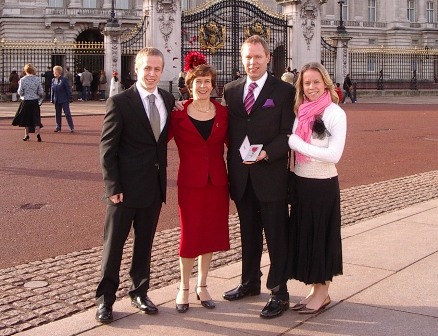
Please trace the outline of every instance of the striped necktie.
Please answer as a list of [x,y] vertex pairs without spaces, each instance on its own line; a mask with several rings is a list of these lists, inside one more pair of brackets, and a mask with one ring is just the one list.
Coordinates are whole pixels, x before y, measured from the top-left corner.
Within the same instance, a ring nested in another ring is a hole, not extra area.
[[155,98],[156,98],[154,94],[151,94],[147,96],[149,103],[149,118],[152,129],[156,140],[158,141],[158,139],[160,135],[161,130],[160,123],[160,115],[157,107],[155,103]]
[[248,92],[244,100],[244,105],[246,110],[249,115],[250,113],[255,101],[254,92],[253,92],[256,87],[257,87],[257,83],[255,82],[251,82],[248,88]]

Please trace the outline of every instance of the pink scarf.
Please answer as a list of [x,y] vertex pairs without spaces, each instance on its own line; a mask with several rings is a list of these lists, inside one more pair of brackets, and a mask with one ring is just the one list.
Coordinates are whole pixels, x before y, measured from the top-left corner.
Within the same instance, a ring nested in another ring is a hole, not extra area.
[[[295,133],[306,142],[310,144],[310,140],[312,132],[313,124],[316,116],[321,115],[327,106],[332,102],[331,97],[327,89],[323,94],[318,100],[314,101],[309,101],[305,96],[304,102],[299,106],[298,111],[298,123],[297,128]],[[308,157],[296,151],[296,161],[300,163],[308,161],[309,159]]]

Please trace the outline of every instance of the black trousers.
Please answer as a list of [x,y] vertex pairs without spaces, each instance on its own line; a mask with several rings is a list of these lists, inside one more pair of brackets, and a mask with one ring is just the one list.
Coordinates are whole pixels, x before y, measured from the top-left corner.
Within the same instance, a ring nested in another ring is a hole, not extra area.
[[284,300],[289,298],[286,285],[287,279],[286,271],[287,267],[288,243],[288,210],[286,200],[275,202],[260,202],[254,192],[251,182],[249,178],[245,192],[241,200],[235,201],[239,216],[242,248],[242,276],[241,283],[253,287],[260,287],[261,276],[260,265],[263,248],[263,231],[264,231],[268,249],[271,264],[269,270],[266,287],[275,295]]
[[116,292],[120,284],[119,275],[124,245],[127,239],[132,225],[134,232],[134,241],[132,255],[130,272],[129,272],[132,283],[129,293],[131,297],[138,295],[146,295],[149,288],[150,280],[150,273],[151,251],[154,237],[162,204],[162,198],[160,193],[153,204],[146,208],[132,208],[126,207],[121,203],[114,205],[108,204],[106,213],[104,235],[104,242],[101,273],[101,278],[96,291],[97,304],[104,303],[113,304],[116,299]]

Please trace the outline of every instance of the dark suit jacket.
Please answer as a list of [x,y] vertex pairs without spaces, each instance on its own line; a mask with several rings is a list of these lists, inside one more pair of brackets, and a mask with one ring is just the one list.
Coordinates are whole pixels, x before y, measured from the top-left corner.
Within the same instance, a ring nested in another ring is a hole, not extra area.
[[148,118],[136,85],[132,85],[129,89],[109,98],[106,103],[106,112],[103,125],[100,147],[100,156],[107,197],[120,193],[124,194],[124,206],[138,208],[148,207],[156,196],[156,182],[158,170],[163,199],[165,203],[166,192],[167,144],[167,134],[170,115],[175,103],[175,98],[168,92],[158,88],[159,93],[163,99],[168,113],[166,124],[157,142],[155,138]]
[[[244,107],[243,99],[245,78],[239,79],[225,85],[224,90],[224,100],[229,110],[229,148],[227,156],[231,198],[236,201],[240,200],[244,194],[249,176],[255,193],[260,201],[267,202],[281,201],[286,198],[287,188],[287,157],[289,149],[287,135],[291,133],[294,116],[293,108],[295,92],[295,87],[273,76],[269,75],[253,107],[252,112],[248,115]],[[268,161],[264,160],[250,165],[243,164],[239,149],[246,135],[251,144],[262,144],[269,157]]]
[[52,102],[57,104],[61,104],[69,102],[72,96],[71,88],[70,86],[67,78],[62,76],[57,79],[59,80],[53,79],[52,83],[51,92],[51,100]]
[[212,101],[215,105],[216,109],[216,115],[210,136],[206,141],[196,128],[187,113],[187,107],[193,100],[186,101],[184,110],[173,112],[171,119],[169,134],[169,138],[174,137],[179,150],[180,162],[177,182],[179,186],[190,187],[202,187],[207,186],[209,176],[213,185],[218,186],[228,185],[228,181],[224,158],[224,145],[227,141],[228,119],[228,113],[225,107],[216,102]]

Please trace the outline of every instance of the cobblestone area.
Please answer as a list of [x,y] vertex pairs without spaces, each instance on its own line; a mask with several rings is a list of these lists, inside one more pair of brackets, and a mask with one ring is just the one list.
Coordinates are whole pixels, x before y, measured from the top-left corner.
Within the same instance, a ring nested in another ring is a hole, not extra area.
[[[102,247],[94,248],[0,270],[0,335],[11,335],[73,314],[94,307],[94,292],[98,281]],[[342,217],[342,226],[352,225],[358,222],[375,217],[384,213],[401,209],[411,205],[438,197],[438,170],[347,189],[341,191]],[[151,290],[177,282],[179,278],[178,261],[178,249],[179,229],[171,229],[157,233],[154,243],[154,250],[152,259]],[[238,218],[235,213],[229,219],[231,248],[229,251],[215,254],[212,263],[212,269],[240,260],[240,239]],[[132,244],[131,240],[126,246],[122,265],[120,289],[117,294],[119,298],[126,295],[130,284],[128,274]],[[24,285],[30,281],[46,281],[48,285],[41,288],[29,288]]]

